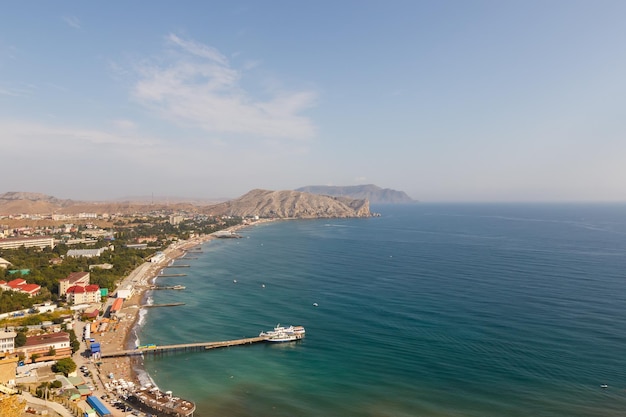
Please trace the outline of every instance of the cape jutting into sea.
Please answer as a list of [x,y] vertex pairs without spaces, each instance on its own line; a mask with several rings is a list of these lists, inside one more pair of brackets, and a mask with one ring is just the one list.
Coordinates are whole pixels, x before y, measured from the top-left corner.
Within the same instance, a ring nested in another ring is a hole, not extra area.
[[184,302],[185,306],[144,310],[139,331],[140,342],[160,345],[200,341],[217,341],[256,336],[278,324],[306,326],[305,340],[283,344],[259,344],[199,352],[173,353],[145,359],[145,368],[158,387],[197,403],[196,416],[327,416],[471,416],[480,417],[551,416],[590,417],[624,416],[626,404],[626,205],[457,204],[453,205],[417,204],[373,207],[381,218],[281,221],[242,230],[243,239],[214,240],[202,246],[202,252],[175,262],[189,264],[186,277],[163,279],[160,284],[187,286],[185,291],[157,291],[151,294],[155,303]]

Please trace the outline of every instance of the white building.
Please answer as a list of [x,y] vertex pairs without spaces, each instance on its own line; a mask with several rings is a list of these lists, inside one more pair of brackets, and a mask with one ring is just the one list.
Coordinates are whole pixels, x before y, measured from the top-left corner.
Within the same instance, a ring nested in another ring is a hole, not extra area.
[[127,285],[124,289],[118,289],[116,293],[116,298],[118,298],[129,299],[133,294],[133,290],[131,285]]
[[164,260],[165,258],[165,257],[164,253],[159,251],[155,255],[151,257],[150,262],[153,263],[158,263]]
[[19,238],[10,238],[0,239],[0,249],[17,249],[21,247],[39,247],[42,249],[47,247],[54,248],[54,239],[51,237],[23,237]]
[[17,333],[13,332],[9,332],[2,330],[0,333],[0,353],[13,353],[15,347],[14,343]]
[[71,249],[67,252],[67,256],[70,257],[96,257],[100,256],[103,252],[107,250],[107,248],[100,248],[96,249]]

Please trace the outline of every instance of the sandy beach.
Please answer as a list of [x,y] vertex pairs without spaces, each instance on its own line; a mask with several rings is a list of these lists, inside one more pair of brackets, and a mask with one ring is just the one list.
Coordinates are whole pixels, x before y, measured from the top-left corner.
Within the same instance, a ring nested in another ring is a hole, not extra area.
[[[186,254],[188,250],[215,238],[212,234],[175,243],[163,251],[164,259],[157,263],[146,262],[136,269],[123,280],[119,287],[130,285],[134,288],[131,298],[125,300],[119,315],[120,320],[114,323],[114,330],[97,334],[97,339],[101,344],[102,351],[118,351],[132,348],[131,344],[135,342],[131,338],[132,331],[137,322],[142,305],[145,301],[145,294],[153,283],[155,277],[172,261],[181,257]],[[121,379],[139,384],[135,370],[139,364],[131,362],[131,358],[126,357],[122,358],[105,358],[101,360],[100,373],[103,382],[112,373],[115,379]]]
[[[218,237],[211,234],[197,237],[184,241],[180,241],[171,245],[163,251],[164,257],[159,263],[146,262],[134,270],[120,283],[119,288],[124,288],[130,284],[133,288],[133,294],[129,299],[125,300],[118,316],[119,320],[110,322],[107,331],[93,335],[100,344],[103,352],[126,350],[134,347],[134,339],[133,330],[138,320],[142,304],[145,303],[145,296],[157,275],[174,260],[183,257],[189,250]],[[113,374],[113,379],[131,381],[140,386],[147,381],[140,381],[137,371],[142,369],[142,357],[121,357],[100,359],[97,374],[94,379],[96,386],[96,395],[100,396],[108,393],[103,383],[111,379],[109,375]],[[238,225],[225,230],[235,232],[243,228],[273,220],[262,220],[251,224]],[[117,409],[112,414],[116,416]]]

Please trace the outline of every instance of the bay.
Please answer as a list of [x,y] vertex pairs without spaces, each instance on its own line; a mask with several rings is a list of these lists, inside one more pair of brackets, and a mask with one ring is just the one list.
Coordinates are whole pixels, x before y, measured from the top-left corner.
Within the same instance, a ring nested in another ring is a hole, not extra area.
[[626,277],[626,205],[572,204],[418,204],[374,207],[381,218],[281,221],[242,230],[243,239],[214,240],[202,246],[198,259],[176,261],[191,265],[187,277],[162,279],[161,283],[186,285],[185,291],[156,291],[150,295],[156,303],[185,302],[181,307],[149,309],[138,332],[141,343],[168,344],[253,337],[279,323],[306,326],[306,339],[296,343],[251,345],[204,352],[174,353],[145,359],[145,369],[160,387],[197,403],[196,416],[544,416],[618,416],[626,410]]

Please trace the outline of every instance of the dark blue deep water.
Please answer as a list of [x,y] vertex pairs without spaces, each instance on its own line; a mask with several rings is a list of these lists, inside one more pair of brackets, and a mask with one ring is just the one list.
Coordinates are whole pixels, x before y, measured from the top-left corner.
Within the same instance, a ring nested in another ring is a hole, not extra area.
[[198,259],[176,261],[192,265],[186,278],[163,278],[160,284],[184,284],[187,290],[153,292],[154,303],[185,302],[183,307],[149,309],[139,333],[141,343],[171,344],[198,341],[215,341],[254,336],[279,323],[305,325],[308,334],[302,342],[277,345],[256,345],[201,352],[178,353],[146,358],[145,368],[160,387],[197,402],[196,417],[279,416],[478,416],[622,416],[626,414],[626,205],[450,205],[418,204],[406,206],[380,206],[372,209],[382,214],[380,218],[275,222],[242,230],[243,239],[214,240],[204,245]]

